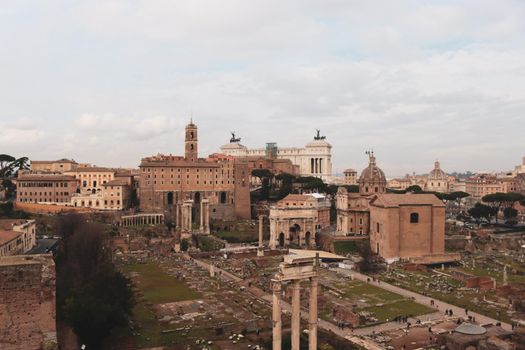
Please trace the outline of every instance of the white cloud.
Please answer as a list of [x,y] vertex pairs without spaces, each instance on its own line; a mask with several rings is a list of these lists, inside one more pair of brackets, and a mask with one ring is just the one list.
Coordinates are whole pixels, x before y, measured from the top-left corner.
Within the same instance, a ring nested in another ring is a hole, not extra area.
[[[19,124],[11,135],[21,135],[35,143],[13,144],[13,149],[27,150],[30,155],[43,158],[70,156],[99,164],[137,165],[141,157],[159,152],[182,153],[183,128],[192,113],[200,128],[201,155],[214,152],[229,139],[229,130],[236,130],[248,146],[260,147],[270,140],[283,145],[301,146],[312,138],[315,128],[321,128],[333,145],[335,168],[362,167],[366,161],[362,151],[373,146],[388,175],[427,170],[438,157],[446,170],[512,168],[524,151],[525,80],[525,50],[522,43],[525,32],[525,3],[521,1],[358,1],[333,0],[323,1],[234,1],[102,0],[75,2],[12,2],[0,14],[0,62],[1,126],[11,117],[30,116],[27,132]],[[482,157],[478,145],[491,157]]]

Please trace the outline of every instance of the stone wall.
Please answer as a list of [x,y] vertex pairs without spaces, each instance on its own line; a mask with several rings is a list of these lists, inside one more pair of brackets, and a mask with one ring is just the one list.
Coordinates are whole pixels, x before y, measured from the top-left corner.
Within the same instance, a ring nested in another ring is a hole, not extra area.
[[0,349],[5,350],[57,349],[56,320],[56,280],[55,267],[52,255],[20,255],[0,258]]

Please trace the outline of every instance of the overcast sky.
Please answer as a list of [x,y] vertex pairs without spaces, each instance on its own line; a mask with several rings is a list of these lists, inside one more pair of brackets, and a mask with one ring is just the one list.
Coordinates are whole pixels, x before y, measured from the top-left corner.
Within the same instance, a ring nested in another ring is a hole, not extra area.
[[367,161],[364,150],[372,148],[388,177],[431,170],[437,158],[445,171],[512,169],[525,153],[525,1],[441,1],[264,0],[260,1],[106,0],[97,1],[51,0],[1,0],[0,5],[0,153],[46,160],[66,157],[105,166],[137,166],[142,157],[158,153],[183,154],[183,129],[192,114],[199,131],[201,157],[214,152],[231,138],[229,132],[235,130],[247,147],[262,147],[271,140],[281,146],[304,146],[319,128],[333,146],[334,173],[350,167],[362,170]]

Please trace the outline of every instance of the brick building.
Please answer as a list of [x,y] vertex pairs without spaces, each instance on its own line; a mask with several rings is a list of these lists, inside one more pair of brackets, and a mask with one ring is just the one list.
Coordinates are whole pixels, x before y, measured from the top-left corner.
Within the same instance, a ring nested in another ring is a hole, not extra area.
[[370,242],[372,251],[388,260],[393,260],[407,258],[417,258],[444,254],[445,236],[445,204],[433,194],[377,194],[370,202]]
[[387,194],[385,173],[377,166],[374,154],[369,152],[369,166],[363,170],[359,179],[359,193],[348,193],[344,187],[340,187],[336,197],[337,219],[336,233],[340,235],[357,234],[369,234],[371,250],[389,262],[401,259],[416,261],[424,264],[456,260],[458,256],[450,256],[444,253],[445,233],[445,204],[433,194]]
[[249,184],[250,178],[250,171],[246,161],[229,156],[218,154],[214,154],[206,158],[198,158],[198,129],[195,124],[191,123],[185,127],[185,156],[160,155],[143,158],[139,167],[140,171],[139,189],[140,207],[143,211],[150,212],[162,211],[176,216],[177,205],[186,200],[193,200],[193,218],[199,218],[200,204],[203,199],[208,199],[210,204],[210,217],[226,219],[241,218],[247,219],[251,217]]
[[5,350],[47,349],[52,350],[58,349],[57,345],[56,322],[56,282],[55,267],[52,255],[16,255],[18,256],[0,257],[0,349]]

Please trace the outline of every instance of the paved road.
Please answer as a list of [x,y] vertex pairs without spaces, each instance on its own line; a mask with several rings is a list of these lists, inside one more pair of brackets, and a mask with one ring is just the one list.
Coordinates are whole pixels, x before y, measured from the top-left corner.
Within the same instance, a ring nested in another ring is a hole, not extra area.
[[[467,316],[464,309],[417,293],[383,282],[377,280],[374,282],[369,282],[378,287],[401,295],[410,298],[419,303],[430,307],[430,301],[434,299],[435,303],[433,307],[438,309],[444,317],[445,310],[449,309],[453,310],[453,314],[457,316]],[[473,316],[478,324],[496,324],[498,320],[470,311],[469,310],[468,315]],[[343,269],[336,269],[337,272],[346,276],[352,276],[356,279],[366,282],[371,277],[360,273]],[[512,328],[510,324],[502,322],[501,324],[503,328],[510,331]],[[427,315],[418,317],[423,321],[426,320]]]

